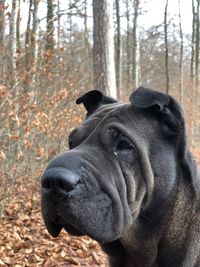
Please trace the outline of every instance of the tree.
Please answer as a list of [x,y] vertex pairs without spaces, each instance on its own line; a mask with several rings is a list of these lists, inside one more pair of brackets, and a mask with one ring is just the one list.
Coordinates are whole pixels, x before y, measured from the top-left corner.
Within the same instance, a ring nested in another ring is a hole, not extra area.
[[180,100],[182,103],[183,97],[183,33],[182,26],[181,13],[180,4],[180,0],[179,1],[179,24],[180,40],[180,52],[179,69],[179,92]]
[[12,3],[12,7],[10,19],[9,36],[9,46],[10,58],[10,62],[9,67],[10,65],[10,71],[12,75],[14,82],[16,78],[16,70],[17,56],[16,51],[17,53],[17,22],[18,4],[19,4],[18,0],[13,0]]
[[94,88],[100,90],[105,93],[114,97],[116,97],[116,83],[115,74],[114,55],[114,51],[113,20],[112,22],[113,14],[113,1],[109,0],[93,0],[93,70]]
[[47,0],[47,23],[46,40],[46,50],[49,50],[49,52],[52,52],[54,48],[55,43],[54,42],[54,34],[55,30],[54,25],[54,8],[55,8],[54,4],[54,0]]
[[5,25],[5,0],[0,0],[0,47],[4,45],[4,41]]
[[3,50],[4,52],[5,42],[5,0],[0,0],[0,48],[2,53],[0,55],[0,76],[2,77],[4,73],[5,68],[5,64],[4,62],[5,56]]
[[139,61],[140,57],[139,44],[138,28],[138,24],[139,8],[140,0],[134,0],[134,12],[133,29],[133,50],[132,54],[133,60],[133,78],[134,88],[136,89],[139,85]]
[[17,12],[16,27],[16,43],[17,53],[19,56],[21,48],[20,35],[20,29],[21,13],[20,7],[21,3],[21,0],[18,0],[18,8]]
[[199,12],[200,6],[200,0],[192,0],[192,10],[193,14],[192,29],[192,39],[191,48],[192,46],[191,55],[191,65],[190,69],[191,77],[192,82],[195,83],[196,86],[198,86],[199,80],[199,60],[200,54],[199,56],[200,43],[199,45],[200,39],[200,32],[199,34],[200,28],[199,30],[200,24],[200,16]]
[[57,0],[57,41],[58,53],[60,53],[60,38],[61,26],[61,22],[60,18],[61,20],[60,9],[60,0]]
[[121,86],[121,82],[122,76],[121,78],[122,72],[122,64],[121,60],[122,54],[122,50],[121,33],[121,26],[120,9],[120,5],[119,0],[115,0],[116,12],[117,27],[116,42],[116,76],[116,83],[117,87],[118,95],[120,95]]
[[25,38],[25,48],[26,54],[25,52],[26,72],[26,90],[29,89],[30,83],[32,88],[35,87],[36,77],[37,60],[38,54],[38,34],[39,27],[38,10],[39,2],[38,0],[34,1],[33,0],[29,0],[29,10],[27,24]]
[[84,42],[86,53],[86,57],[88,57],[90,45],[89,47],[89,37],[88,22],[87,7],[88,5],[87,0],[84,0],[84,29],[85,33]]
[[200,44],[200,13],[199,15],[200,9],[200,0],[196,0],[196,39],[195,37],[196,41],[196,46],[195,50],[196,50],[195,56],[196,54],[195,61],[195,85],[198,86],[199,84],[199,63],[200,57],[199,59],[200,52],[199,54]]
[[33,8],[33,19],[32,28],[31,39],[32,57],[32,73],[33,71],[32,80],[32,85],[33,89],[35,87],[36,89],[37,71],[38,60],[38,56],[39,42],[38,44],[39,38],[39,26],[38,9],[39,1],[34,1]]
[[127,93],[130,88],[131,78],[131,65],[132,67],[131,60],[132,54],[130,40],[131,40],[130,35],[132,36],[132,34],[130,34],[131,30],[130,21],[130,0],[125,0],[126,10],[126,83]]
[[168,27],[167,20],[168,4],[168,0],[166,0],[164,15],[164,32],[165,48],[165,68],[166,84],[166,93],[169,93],[169,59],[168,42]]
[[193,83],[194,80],[194,70],[195,54],[195,35],[196,29],[195,31],[196,27],[196,17],[195,6],[194,1],[196,0],[192,0],[192,11],[193,15],[192,26],[192,32],[191,49],[191,57],[190,72],[190,76]]
[[[25,61],[27,68],[27,72],[28,72],[27,74],[29,73],[31,65],[31,55],[30,51],[31,43],[31,25],[32,9],[32,0],[29,0],[29,8],[27,24],[25,36]],[[29,81],[28,77],[27,78]],[[28,76],[30,75],[26,75]]]

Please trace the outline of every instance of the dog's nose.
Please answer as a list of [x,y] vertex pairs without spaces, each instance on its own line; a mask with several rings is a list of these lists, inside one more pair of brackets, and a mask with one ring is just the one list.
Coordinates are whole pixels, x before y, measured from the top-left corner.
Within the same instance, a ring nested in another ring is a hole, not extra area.
[[54,167],[47,169],[44,173],[41,179],[42,188],[44,193],[49,194],[59,194],[61,198],[64,194],[65,195],[74,189],[80,179],[78,175],[67,169],[62,167]]

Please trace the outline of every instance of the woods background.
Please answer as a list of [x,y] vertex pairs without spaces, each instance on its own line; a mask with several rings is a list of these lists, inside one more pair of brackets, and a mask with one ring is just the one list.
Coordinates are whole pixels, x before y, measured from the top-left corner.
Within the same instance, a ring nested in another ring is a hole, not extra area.
[[[14,0],[10,1],[0,0],[0,152],[0,214],[4,235],[4,245],[8,237],[5,237],[5,231],[9,232],[10,226],[19,214],[26,213],[28,221],[39,212],[39,178],[47,163],[54,156],[68,148],[67,140],[68,134],[81,120],[84,116],[83,110],[74,104],[77,96],[90,89],[98,89],[127,102],[130,92],[140,85],[146,86],[166,92],[176,97],[183,106],[186,116],[190,146],[195,156],[199,156],[200,146],[199,136],[200,130],[200,100],[199,81],[200,25],[199,0],[191,0],[191,32],[184,32],[182,15],[181,10],[182,0],[176,1],[177,13],[172,16],[169,10],[170,0],[163,1],[163,9],[155,11],[155,16],[159,13],[163,21],[157,25],[143,26],[140,22],[148,13],[146,6],[153,0],[117,0],[113,1],[105,0],[70,0],[66,1],[56,0]],[[21,243],[25,242],[22,237],[30,234],[22,232],[21,236],[10,236],[10,255],[6,247],[0,249],[0,257],[2,266],[15,266],[11,258],[24,247],[17,249],[14,244],[17,238]],[[52,265],[41,255],[33,259],[28,257],[19,261],[21,266],[62,266]],[[67,251],[58,254],[64,258],[68,257]],[[35,251],[23,252],[24,256],[31,253],[39,254]],[[80,261],[69,263],[79,265]],[[87,246],[92,241],[86,240]],[[97,246],[92,243],[91,248]],[[76,250],[74,258],[78,255]],[[40,226],[38,218],[37,224]]]

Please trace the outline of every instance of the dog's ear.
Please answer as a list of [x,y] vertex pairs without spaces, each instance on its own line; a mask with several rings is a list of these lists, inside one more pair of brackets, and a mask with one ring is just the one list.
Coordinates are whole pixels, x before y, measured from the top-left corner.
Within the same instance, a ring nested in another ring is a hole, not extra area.
[[130,97],[130,101],[132,105],[138,108],[145,110],[149,113],[154,115],[159,121],[161,125],[161,131],[168,137],[172,137],[167,140],[173,140],[177,149],[177,158],[183,170],[183,172],[188,179],[190,179],[190,182],[194,184],[194,188],[200,187],[198,179],[196,175],[196,170],[195,166],[194,161],[187,147],[187,143],[185,127],[185,123],[182,109],[176,100],[170,96],[161,92],[156,91],[141,87],[132,93]]
[[177,151],[177,155],[179,160],[188,174],[191,176],[191,171],[188,164],[188,154],[185,130],[185,124],[182,109],[176,100],[170,96],[161,92],[156,91],[141,87],[135,91],[130,95],[130,101],[132,105],[138,108],[145,110],[150,114],[153,114],[158,120],[161,126],[161,129],[165,136],[167,136],[168,140],[172,140],[176,143]]
[[131,94],[130,98],[130,102],[136,107],[142,109],[150,111],[158,118],[163,127],[162,128],[164,132],[168,135],[176,135],[185,131],[184,124],[184,119],[182,110],[180,106],[176,100],[170,96],[161,92],[156,91],[149,89],[141,87],[135,91]]
[[76,100],[76,104],[81,104],[82,102],[87,111],[87,116],[91,115],[94,112],[102,105],[118,102],[116,100],[103,94],[103,93],[97,90],[91,90],[80,97]]
[[153,107],[158,108],[158,111],[162,111],[165,106],[169,104],[170,98],[169,96],[163,93],[159,92],[149,89],[143,87],[139,87],[138,89],[131,94],[130,98],[130,102],[135,106],[143,109]]

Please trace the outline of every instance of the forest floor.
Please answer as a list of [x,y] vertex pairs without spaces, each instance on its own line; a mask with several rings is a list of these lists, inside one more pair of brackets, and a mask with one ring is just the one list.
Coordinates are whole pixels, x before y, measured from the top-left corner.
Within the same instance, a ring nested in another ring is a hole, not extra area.
[[[58,238],[51,238],[46,229],[41,215],[40,204],[40,192],[39,185],[32,180],[28,181],[19,181],[14,191],[10,200],[6,206],[0,224],[0,267],[6,266],[15,267],[41,266],[45,267],[84,266],[93,267],[97,266],[106,267],[108,266],[107,259],[98,244],[94,241],[87,237],[74,237],[69,235],[64,231],[62,231]],[[195,153],[198,162],[200,163],[200,153]]]

